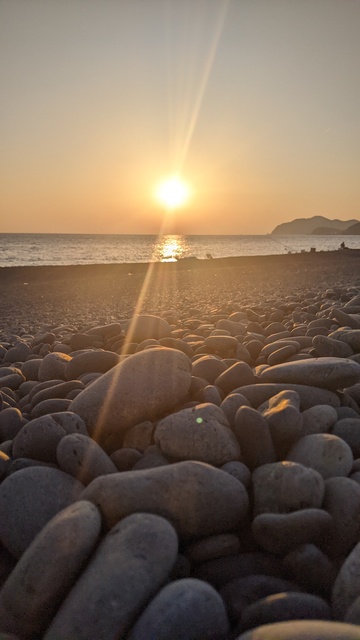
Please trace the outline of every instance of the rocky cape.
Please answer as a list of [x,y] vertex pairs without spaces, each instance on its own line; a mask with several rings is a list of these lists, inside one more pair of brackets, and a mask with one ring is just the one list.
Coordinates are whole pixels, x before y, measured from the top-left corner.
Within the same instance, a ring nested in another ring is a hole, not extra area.
[[360,233],[360,222],[355,219],[344,221],[336,219],[332,220],[322,216],[314,216],[310,218],[299,218],[289,222],[283,223],[275,227],[271,234],[278,235],[338,235],[336,234],[356,235]]

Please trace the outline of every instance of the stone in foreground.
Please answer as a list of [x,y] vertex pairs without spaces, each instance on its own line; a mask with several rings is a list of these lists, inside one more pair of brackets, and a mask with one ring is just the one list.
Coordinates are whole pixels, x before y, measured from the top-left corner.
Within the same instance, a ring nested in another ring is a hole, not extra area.
[[178,543],[176,534],[171,524],[163,518],[147,513],[138,513],[122,520],[105,536],[92,559],[65,600],[44,636],[44,640],[74,639],[79,640],[118,638],[124,638],[127,632],[151,597],[155,595],[167,578],[177,557]]
[[77,500],[84,486],[70,475],[52,467],[32,466],[20,470],[7,477],[0,486],[0,539],[3,544],[15,557],[19,558],[43,527],[59,512]]
[[248,509],[248,495],[243,485],[231,475],[207,464],[193,461],[185,461],[169,465],[140,471],[121,472],[100,477],[93,481],[82,494],[81,499],[89,500],[98,505],[108,526],[111,527],[121,519],[132,513],[146,511],[164,516],[172,522],[181,537],[200,537],[230,531],[239,527],[246,517]]
[[0,628],[25,638],[39,635],[44,632],[64,597],[72,586],[96,543],[101,529],[101,516],[96,507],[90,502],[78,501],[57,514],[41,531],[23,555],[10,575],[0,592]]
[[85,422],[90,434],[95,440],[104,441],[114,433],[124,432],[131,427],[145,420],[154,420],[173,408],[186,397],[191,383],[191,361],[182,351],[161,347],[142,351],[127,358],[100,377],[77,396],[71,404],[70,410],[81,416]]
[[229,628],[227,616],[223,600],[212,586],[202,581],[192,578],[188,578],[173,582],[162,589],[144,611],[136,623],[129,636],[129,640],[148,640],[152,638],[159,640],[169,640],[174,637],[178,640],[214,640],[214,638],[226,638]]

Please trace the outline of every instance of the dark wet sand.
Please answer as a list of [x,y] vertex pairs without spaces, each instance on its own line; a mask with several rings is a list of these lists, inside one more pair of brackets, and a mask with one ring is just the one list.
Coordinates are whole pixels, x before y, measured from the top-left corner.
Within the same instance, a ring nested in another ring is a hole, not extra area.
[[0,332],[19,327],[32,331],[66,323],[78,328],[91,322],[105,322],[130,317],[134,311],[159,313],[166,309],[175,309],[184,317],[190,317],[197,310],[202,313],[228,306],[248,304],[255,306],[273,298],[278,299],[299,292],[307,293],[321,291],[335,287],[360,286],[360,250],[340,251],[270,256],[227,258],[207,260],[185,260],[175,263],[91,265],[28,267],[9,267],[0,269]]

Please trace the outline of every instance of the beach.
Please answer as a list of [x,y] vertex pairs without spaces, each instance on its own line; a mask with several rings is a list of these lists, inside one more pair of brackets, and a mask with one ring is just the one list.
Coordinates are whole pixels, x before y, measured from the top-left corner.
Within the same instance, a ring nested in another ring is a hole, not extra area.
[[235,303],[255,305],[272,298],[278,299],[296,292],[321,291],[331,287],[343,287],[360,282],[360,250],[341,251],[252,257],[227,258],[204,260],[189,259],[173,263],[94,265],[26,267],[8,267],[0,269],[0,312],[2,329],[8,329],[23,326],[31,331],[65,322],[76,327],[92,322],[103,322],[130,317],[133,311],[157,313],[167,309],[175,309],[185,316],[189,308],[195,308],[205,313],[212,309]]
[[360,615],[360,250],[200,260],[193,258],[171,263],[93,265],[1,268],[0,277],[0,630],[8,640],[122,639],[127,640],[251,640],[259,638],[357,640]]

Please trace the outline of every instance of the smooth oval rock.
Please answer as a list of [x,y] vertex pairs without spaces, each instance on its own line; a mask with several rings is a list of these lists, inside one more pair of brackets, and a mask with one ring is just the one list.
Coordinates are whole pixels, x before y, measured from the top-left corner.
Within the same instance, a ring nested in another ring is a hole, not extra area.
[[267,368],[261,375],[261,382],[290,383],[301,384],[333,390],[340,389],[354,384],[360,380],[360,364],[348,359],[343,358],[323,357],[289,363],[284,363]]
[[168,640],[172,638],[179,640],[214,640],[214,638],[225,638],[229,630],[229,624],[223,600],[212,586],[202,581],[190,578],[173,582],[162,589],[146,608],[137,621],[129,635],[129,640],[149,640],[149,638],[156,638],[156,640]]
[[78,479],[82,484],[87,485],[98,476],[104,475],[117,472],[116,466],[99,445],[88,436],[80,434],[70,434],[62,438],[58,444],[56,451],[56,457],[59,467],[65,472]]
[[207,355],[197,359],[192,366],[192,375],[207,380],[210,384],[214,384],[217,377],[227,369],[225,363],[220,359],[211,355]]
[[21,429],[27,422],[23,416],[20,410],[14,407],[9,407],[0,411],[0,441],[3,442],[7,440],[13,440],[18,433]]
[[104,373],[106,372],[119,363],[120,359],[119,355],[110,351],[98,350],[100,351],[88,351],[84,353],[81,353],[73,357],[67,364],[65,370],[65,377],[68,381],[76,379],[84,374],[93,372]]
[[90,500],[99,506],[109,527],[113,526],[117,521],[132,513],[142,511],[161,514],[171,521],[180,535],[186,538],[199,537],[230,531],[241,525],[247,515],[248,507],[248,495],[243,485],[229,474],[207,464],[191,461],[185,461],[161,467],[139,471],[130,471],[99,477],[90,484],[82,494],[82,499]]
[[252,369],[246,362],[236,362],[217,377],[214,383],[223,390],[227,395],[236,388],[241,387],[241,386],[254,383],[256,379]]
[[284,555],[289,551],[302,544],[317,542],[322,540],[333,522],[331,515],[326,511],[322,509],[303,509],[284,514],[264,513],[255,517],[252,523],[252,532],[257,543],[264,549],[272,553]]
[[336,575],[337,568],[327,555],[319,548],[310,542],[299,546],[291,551],[282,559],[282,563],[287,575],[305,590],[308,592],[323,596],[328,600],[330,596]]
[[262,513],[287,513],[306,508],[321,508],[324,494],[324,481],[321,475],[315,470],[290,461],[283,461],[278,463],[267,464],[257,468],[253,473],[252,477],[254,498],[254,511],[255,515]]
[[275,451],[268,424],[264,418],[255,409],[244,406],[238,409],[235,418],[234,431],[239,443],[244,462],[249,469],[252,470],[262,465],[276,461]]
[[60,352],[52,352],[45,356],[42,360],[38,370],[38,378],[40,382],[57,379],[64,380],[65,378],[65,370],[68,362],[71,360],[71,356]]
[[158,340],[162,338],[169,337],[171,333],[170,325],[166,320],[160,317],[152,315],[147,315],[136,315],[133,317],[126,330],[127,342],[133,342],[140,343],[145,340],[150,338]]
[[326,405],[316,405],[302,412],[303,422],[300,437],[317,433],[325,433],[330,431],[332,426],[338,421],[336,408]]
[[327,433],[322,433],[305,436],[299,439],[287,454],[287,459],[291,461],[299,463],[307,467],[311,467],[320,473],[324,479],[336,476],[348,476],[352,468],[353,462],[353,456],[350,447],[345,441],[338,437]]
[[178,543],[176,534],[170,523],[163,518],[149,513],[138,513],[123,519],[104,538],[92,559],[61,606],[44,636],[44,640],[54,640],[75,638],[79,640],[114,638],[124,638],[144,607],[155,594],[166,580],[177,557]]
[[217,466],[240,458],[240,447],[234,435],[222,410],[214,404],[205,403],[169,415],[158,423],[154,433],[154,441],[165,455],[182,460],[196,460]]
[[269,624],[283,621],[304,619],[331,620],[331,610],[329,604],[322,598],[311,594],[296,592],[287,592],[269,596],[250,605],[243,610],[241,620],[241,627],[244,629],[253,628],[263,624]]
[[315,335],[313,339],[313,345],[316,350],[318,356],[325,357],[332,357],[349,358],[353,353],[352,347],[346,343],[339,340],[335,340],[327,336],[319,335]]
[[101,516],[96,507],[90,502],[80,501],[71,505],[59,513],[42,529],[22,556],[0,591],[0,629],[27,637],[42,634],[50,622],[61,602],[73,585],[98,539],[101,528]]
[[92,383],[73,400],[69,408],[83,418],[91,435],[97,440],[104,440],[113,433],[123,432],[135,425],[145,420],[153,420],[170,410],[185,398],[191,384],[191,361],[182,351],[161,347],[143,351],[128,357]]
[[234,534],[220,534],[218,535],[210,536],[197,541],[187,546],[184,552],[187,558],[193,562],[203,562],[211,559],[228,555],[232,555],[240,553],[240,542],[239,537]]
[[251,477],[251,473],[249,469],[243,462],[237,461],[234,461],[223,464],[221,468],[224,471],[228,473],[234,477],[239,481],[246,487],[248,487],[250,483]]
[[220,406],[226,417],[231,427],[235,426],[234,425],[235,417],[238,410],[241,406],[251,406],[250,402],[243,396],[239,393],[231,393],[225,397]]
[[42,466],[32,466],[18,471],[7,477],[0,485],[0,511],[2,515],[0,522],[0,538],[2,543],[15,557],[19,558],[40,531],[57,513],[77,500],[84,488],[82,484],[67,474],[54,468]]
[[271,353],[268,357],[268,362],[269,366],[273,366],[284,362],[290,357],[296,354],[298,350],[296,346],[292,344],[287,345],[279,348]]
[[237,339],[235,337],[228,335],[211,335],[206,337],[204,342],[205,346],[209,349],[209,351],[217,353],[224,356],[233,353],[238,343]]
[[259,413],[264,417],[268,425],[278,460],[284,459],[291,446],[298,438],[301,432],[302,426],[302,416],[299,409],[300,401],[299,394],[292,390],[287,391],[283,391],[271,398],[258,408]]
[[12,449],[12,455],[15,459],[20,458],[29,458],[46,462],[57,463],[56,452],[57,446],[62,438],[70,433],[80,433],[87,435],[86,427],[80,417],[73,413],[69,412],[58,412],[36,418],[26,423],[14,438]]
[[70,409],[71,400],[67,399],[50,399],[39,402],[31,411],[31,415],[32,419],[52,413],[66,411]]
[[227,583],[221,590],[220,593],[225,603],[230,619],[234,622],[238,622],[241,618],[242,612],[247,606],[260,599],[278,593],[297,591],[301,591],[301,588],[296,584],[282,578],[266,575],[258,574],[254,574],[243,577],[236,578]]

